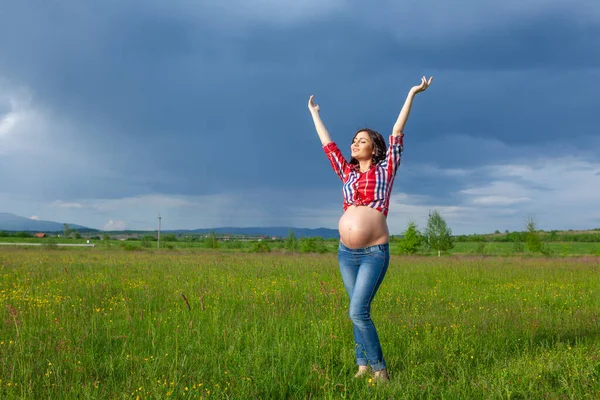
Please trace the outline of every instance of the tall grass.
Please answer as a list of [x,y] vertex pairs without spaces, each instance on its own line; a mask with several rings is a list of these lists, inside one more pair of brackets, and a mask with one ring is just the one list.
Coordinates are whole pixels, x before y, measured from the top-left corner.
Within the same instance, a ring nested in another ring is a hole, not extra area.
[[0,296],[2,311],[0,338],[0,398],[47,399],[97,398],[232,398],[236,399],[299,398],[528,398],[600,398],[600,268],[596,258],[561,259],[392,257],[389,272],[374,302],[372,314],[378,328],[392,381],[378,386],[366,379],[354,379],[352,330],[347,315],[347,301],[334,254],[316,255],[249,254],[214,252],[132,252],[102,249],[64,251],[0,249]]

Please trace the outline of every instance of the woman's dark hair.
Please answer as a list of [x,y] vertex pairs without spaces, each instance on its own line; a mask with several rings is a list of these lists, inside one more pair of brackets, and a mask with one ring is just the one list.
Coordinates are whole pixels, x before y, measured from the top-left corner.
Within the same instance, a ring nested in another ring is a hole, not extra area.
[[[368,128],[364,128],[357,131],[353,137],[352,142],[360,132],[367,132],[373,144],[374,148],[374,154],[372,160],[372,164],[375,165],[386,158],[386,151],[387,149],[385,141],[381,134],[373,130]],[[359,165],[359,161],[352,157],[349,164],[355,165]]]

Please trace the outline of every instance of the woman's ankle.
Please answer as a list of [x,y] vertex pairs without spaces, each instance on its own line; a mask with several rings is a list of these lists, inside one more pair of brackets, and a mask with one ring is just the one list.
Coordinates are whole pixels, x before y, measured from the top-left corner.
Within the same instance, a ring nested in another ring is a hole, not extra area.
[[374,379],[377,380],[381,381],[385,381],[389,380],[389,376],[387,370],[385,368],[378,371],[375,371],[374,375]]
[[359,364],[357,373],[354,375],[356,378],[361,377],[367,375],[369,371],[369,367],[368,366],[364,366],[360,365]]

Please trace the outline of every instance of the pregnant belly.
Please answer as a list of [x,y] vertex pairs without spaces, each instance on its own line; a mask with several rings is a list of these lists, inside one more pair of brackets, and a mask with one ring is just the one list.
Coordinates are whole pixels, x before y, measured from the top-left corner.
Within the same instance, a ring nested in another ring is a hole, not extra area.
[[345,246],[352,248],[360,248],[380,244],[386,244],[389,240],[389,233],[385,216],[381,212],[371,208],[363,206],[350,206],[344,213],[339,222],[339,226],[340,239]]

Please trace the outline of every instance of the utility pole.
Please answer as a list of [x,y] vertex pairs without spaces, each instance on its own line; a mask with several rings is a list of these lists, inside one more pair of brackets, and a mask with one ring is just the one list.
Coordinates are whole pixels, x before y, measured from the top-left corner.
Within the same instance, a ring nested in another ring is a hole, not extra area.
[[158,229],[157,244],[157,248],[160,248],[160,240],[161,222],[161,217],[159,213],[158,220]]

